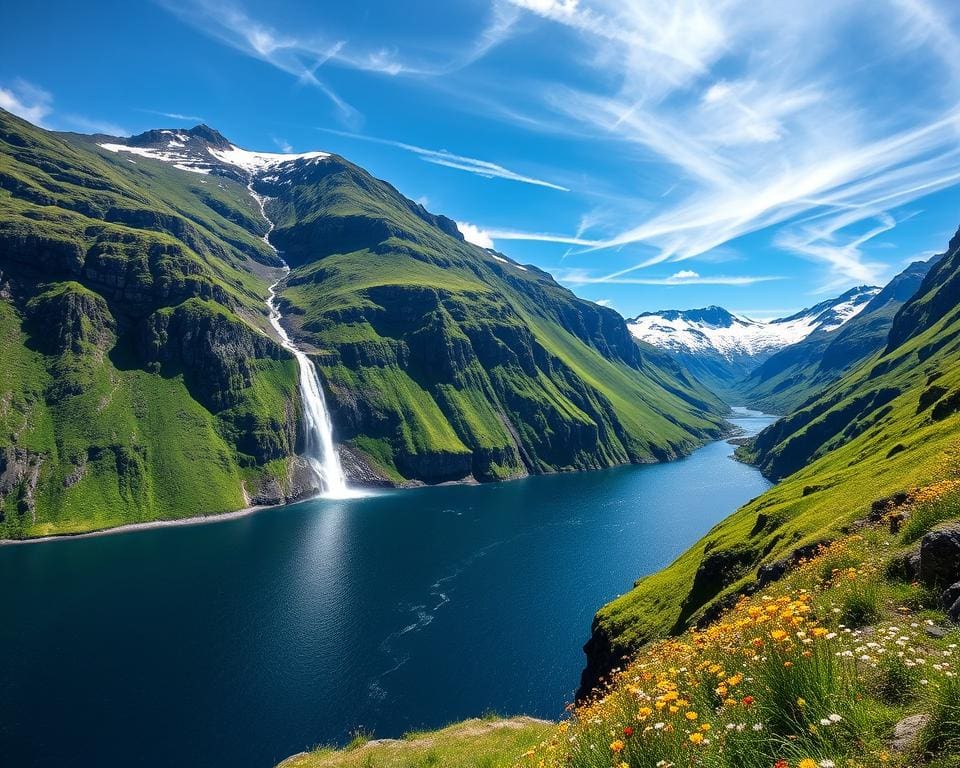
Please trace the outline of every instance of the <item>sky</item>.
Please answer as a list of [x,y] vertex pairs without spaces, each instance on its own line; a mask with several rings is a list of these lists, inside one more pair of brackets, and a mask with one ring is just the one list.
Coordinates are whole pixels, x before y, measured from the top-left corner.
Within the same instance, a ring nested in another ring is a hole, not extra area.
[[783,315],[861,284],[883,284],[910,262],[943,251],[960,222],[960,4],[946,0],[825,0],[819,3],[767,0],[511,0],[309,2],[305,0],[169,0],[77,3],[7,3],[0,33],[0,106],[49,129],[128,135],[157,127],[188,127],[204,121],[244,148],[273,151],[331,150],[362,166],[431,210],[455,218],[468,239],[547,270],[577,294],[632,316],[644,311],[718,304],[759,319]]

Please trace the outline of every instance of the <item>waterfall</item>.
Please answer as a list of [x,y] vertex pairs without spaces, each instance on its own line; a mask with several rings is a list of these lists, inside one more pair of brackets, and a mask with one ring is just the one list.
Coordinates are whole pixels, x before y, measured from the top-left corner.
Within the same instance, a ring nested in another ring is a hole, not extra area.
[[[323,495],[334,498],[351,496],[333,439],[332,426],[319,377],[314,365],[303,351],[297,347],[281,324],[281,313],[276,302],[276,289],[282,279],[270,286],[267,302],[270,323],[277,332],[282,346],[294,355],[299,367],[299,385],[305,420],[305,443],[303,455],[320,483]],[[279,255],[279,251],[269,242],[269,236],[275,226],[265,212],[265,198],[254,191],[252,178],[247,187],[259,206],[263,217],[268,222],[268,230],[262,239]],[[289,273],[289,267],[284,261],[284,274]]]

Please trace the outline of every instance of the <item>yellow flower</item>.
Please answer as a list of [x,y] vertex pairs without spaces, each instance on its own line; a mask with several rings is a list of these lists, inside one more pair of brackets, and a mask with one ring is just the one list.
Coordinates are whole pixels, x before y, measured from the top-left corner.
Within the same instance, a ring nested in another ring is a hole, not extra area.
[[806,705],[806,700],[801,697],[797,699],[797,705],[801,708],[805,707]]
[[787,637],[787,633],[783,630],[778,629],[776,630],[772,630],[770,633],[771,638],[778,642],[782,641]]
[[687,719],[693,721],[698,719],[698,713],[694,711],[689,711],[685,713],[686,720]]
[[702,743],[704,739],[703,733],[695,732],[689,735],[689,739],[693,744],[698,745]]
[[610,744],[610,750],[616,753],[622,752],[625,747],[625,743],[621,740],[616,740]]
[[810,758],[805,758],[798,763],[798,768],[818,768],[816,761]]

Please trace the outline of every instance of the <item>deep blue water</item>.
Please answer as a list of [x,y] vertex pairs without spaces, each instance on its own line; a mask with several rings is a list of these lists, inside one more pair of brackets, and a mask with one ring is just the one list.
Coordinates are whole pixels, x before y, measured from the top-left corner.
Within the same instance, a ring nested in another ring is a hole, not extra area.
[[[593,612],[629,587],[637,578],[670,562],[718,521],[770,486],[757,471],[731,460],[732,447],[721,440],[673,463],[541,477],[476,487],[454,486],[391,492],[360,500],[308,502],[223,522],[0,548],[3,607],[0,623],[0,766],[220,766],[261,768],[318,743],[343,742],[358,725],[385,737],[491,711],[558,717],[577,686]],[[733,420],[752,433],[773,419],[750,414]]]

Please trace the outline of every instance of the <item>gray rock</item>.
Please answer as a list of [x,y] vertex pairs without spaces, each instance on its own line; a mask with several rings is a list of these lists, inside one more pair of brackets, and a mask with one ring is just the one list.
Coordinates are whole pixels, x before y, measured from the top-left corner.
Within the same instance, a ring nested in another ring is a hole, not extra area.
[[958,598],[947,611],[947,614],[950,620],[956,623],[960,623],[960,598]]
[[933,626],[925,626],[925,633],[930,637],[936,639],[941,639],[947,636],[950,630],[940,626],[933,625]]
[[929,586],[945,586],[960,581],[960,524],[954,523],[928,533],[921,539],[919,571],[920,580]]
[[923,714],[915,714],[907,717],[901,720],[895,725],[893,737],[889,744],[891,751],[902,753],[911,749],[917,740],[920,733],[929,720],[929,715]]
[[947,588],[943,593],[941,597],[941,602],[944,608],[949,610],[960,597],[960,580]]

